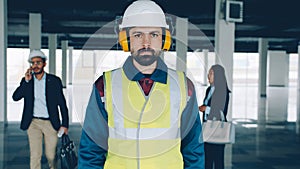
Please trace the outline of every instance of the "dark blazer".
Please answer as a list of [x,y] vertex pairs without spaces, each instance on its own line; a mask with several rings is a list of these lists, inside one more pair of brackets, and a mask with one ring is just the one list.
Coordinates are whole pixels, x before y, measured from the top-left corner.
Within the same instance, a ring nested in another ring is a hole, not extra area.
[[[211,107],[211,111],[222,110],[225,118],[225,121],[227,121],[227,117],[226,119],[228,108],[229,99],[229,95],[230,91],[227,89],[226,95],[226,99],[224,104],[216,105],[211,105],[211,101],[214,94],[215,94],[215,92],[212,96],[208,101],[207,105],[204,106],[209,106]],[[204,104],[205,100],[208,96],[209,92],[211,88],[211,86],[209,86],[206,90],[205,98],[204,98],[203,102]],[[205,113],[203,111],[203,120],[205,119],[204,116]],[[218,106],[222,105],[224,106],[220,107]],[[211,112],[210,114],[212,114]]]
[[[46,102],[50,120],[52,125],[55,130],[59,130],[59,129],[61,125],[67,128],[68,128],[69,124],[68,109],[66,105],[66,101],[63,92],[62,82],[61,82],[60,78],[54,75],[46,73]],[[14,101],[18,101],[24,98],[24,104],[22,118],[20,128],[23,130],[27,130],[31,122],[33,117],[34,97],[34,82],[33,78],[28,82],[26,82],[24,77],[23,77],[20,83],[20,85],[14,92],[12,97]],[[62,124],[59,117],[59,112],[58,107],[59,105],[62,119]]]

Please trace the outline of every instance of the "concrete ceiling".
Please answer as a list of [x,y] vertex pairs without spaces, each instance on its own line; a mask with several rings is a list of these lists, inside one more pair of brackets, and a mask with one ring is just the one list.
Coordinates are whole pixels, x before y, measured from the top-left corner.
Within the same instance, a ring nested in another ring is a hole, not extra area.
[[[115,48],[110,44],[115,44],[117,37],[113,30],[114,24],[110,24],[116,19],[116,16],[121,16],[123,11],[133,0],[109,0],[105,1],[95,0],[86,0],[82,1],[66,0],[61,1],[55,0],[7,0],[8,10],[8,47],[29,47],[28,26],[29,28],[29,13],[41,13],[42,17],[42,47],[47,49],[48,43],[48,35],[51,33],[56,33],[58,38],[58,43],[62,40],[68,40],[69,46],[73,46],[77,49],[82,49],[89,38],[102,28],[101,34],[97,34],[99,40],[95,44],[94,48],[105,49]],[[235,52],[258,52],[258,38],[269,38],[269,50],[284,50],[290,53],[296,53],[298,44],[300,39],[300,13],[299,15],[300,4],[300,0],[243,0],[243,23],[236,23],[235,44]],[[166,13],[180,17],[186,17],[190,23],[194,25],[202,31],[212,44],[214,44],[215,0],[156,0],[156,2],[162,6]],[[197,44],[197,37],[193,37],[194,35],[191,29],[189,31],[189,44]],[[200,50],[203,47],[199,46]]]

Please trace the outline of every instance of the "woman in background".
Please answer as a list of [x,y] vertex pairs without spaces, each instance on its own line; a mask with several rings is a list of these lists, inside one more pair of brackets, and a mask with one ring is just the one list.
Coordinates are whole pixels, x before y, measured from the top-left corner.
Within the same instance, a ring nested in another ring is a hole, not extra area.
[[[216,64],[211,67],[208,74],[208,80],[211,85],[207,88],[205,97],[203,103],[198,109],[203,113],[203,121],[212,120],[222,120],[221,113],[222,113],[225,121],[227,121],[226,117],[228,108],[230,90],[228,88],[224,68],[220,65]],[[205,155],[205,169],[213,169],[213,165],[215,169],[224,169],[224,152],[225,144],[218,144],[204,143]]]

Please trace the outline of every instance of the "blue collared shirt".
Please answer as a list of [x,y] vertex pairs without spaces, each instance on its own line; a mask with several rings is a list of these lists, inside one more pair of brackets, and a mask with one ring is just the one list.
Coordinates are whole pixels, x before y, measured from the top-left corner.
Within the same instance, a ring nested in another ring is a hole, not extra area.
[[38,80],[34,75],[34,103],[33,116],[38,117],[49,118],[49,116],[46,101],[46,74],[45,72],[41,80]]
[[[143,75],[138,69],[137,70],[133,64],[132,59],[134,59],[130,55],[123,65],[124,71],[128,79],[134,81],[138,81],[145,77],[144,73]],[[157,62],[157,66],[153,73],[151,74],[150,79],[154,80],[153,81],[162,83],[166,84],[167,82],[167,73],[168,69],[164,62],[159,58],[158,58]]]

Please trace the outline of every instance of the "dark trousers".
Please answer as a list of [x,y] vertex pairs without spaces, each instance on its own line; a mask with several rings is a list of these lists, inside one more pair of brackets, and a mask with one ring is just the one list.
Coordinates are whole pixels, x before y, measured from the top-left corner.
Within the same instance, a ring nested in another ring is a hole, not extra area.
[[216,144],[204,143],[205,157],[205,169],[213,169],[213,165],[214,167],[214,169],[224,169],[224,152],[225,144]]

